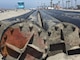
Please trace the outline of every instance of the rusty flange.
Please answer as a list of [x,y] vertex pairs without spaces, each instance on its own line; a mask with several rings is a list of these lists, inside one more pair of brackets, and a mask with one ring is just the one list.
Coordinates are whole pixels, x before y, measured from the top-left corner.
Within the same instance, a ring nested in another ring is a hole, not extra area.
[[[39,59],[45,57],[42,55],[46,53],[45,49],[46,50],[47,49],[46,46],[46,42],[44,41],[46,41],[45,37],[47,37],[47,33],[45,33],[45,31],[41,28],[37,26],[31,22],[27,21],[29,22],[24,22],[16,23],[12,25],[11,25],[6,29],[5,30],[2,36],[1,42],[1,46],[3,46],[3,49],[1,51],[3,56],[11,56],[15,58],[20,60],[23,59],[25,59],[21,57],[22,55],[24,58],[24,53],[26,52],[26,54],[25,58],[28,59],[29,59],[33,56],[35,59]],[[31,56],[30,58],[26,56]],[[34,54],[37,53],[38,53],[38,55]],[[16,53],[16,57],[15,55]]]

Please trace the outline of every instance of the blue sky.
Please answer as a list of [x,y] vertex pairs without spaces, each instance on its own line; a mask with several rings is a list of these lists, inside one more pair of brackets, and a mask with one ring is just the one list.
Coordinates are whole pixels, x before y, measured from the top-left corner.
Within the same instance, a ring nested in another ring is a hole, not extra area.
[[[17,2],[20,1],[24,1],[25,3],[25,7],[28,8],[34,8],[41,5],[41,4],[45,3],[45,5],[49,6],[50,4],[50,0],[0,0],[0,8],[13,8],[17,7]],[[53,3],[57,3],[59,1],[63,1],[61,0],[53,0]],[[74,1],[76,0],[71,0],[74,7]],[[77,4],[79,4],[80,2],[80,0],[77,0]],[[62,0],[64,1],[64,5],[66,5],[65,2],[67,0]],[[60,4],[62,7],[62,2]]]

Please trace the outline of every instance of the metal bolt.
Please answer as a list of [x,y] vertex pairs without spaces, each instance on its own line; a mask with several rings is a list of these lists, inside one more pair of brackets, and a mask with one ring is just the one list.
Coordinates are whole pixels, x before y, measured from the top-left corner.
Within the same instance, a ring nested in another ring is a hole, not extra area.
[[30,31],[32,31],[33,27],[32,23],[31,25],[30,23],[29,26]]
[[19,24],[20,31],[22,31],[23,26],[22,22],[21,24]]
[[44,45],[46,43],[47,37],[44,37],[43,41],[44,39]]
[[42,31],[40,30],[42,29],[38,29],[38,33],[39,37]]
[[11,34],[13,34],[14,30],[12,27],[10,30]]

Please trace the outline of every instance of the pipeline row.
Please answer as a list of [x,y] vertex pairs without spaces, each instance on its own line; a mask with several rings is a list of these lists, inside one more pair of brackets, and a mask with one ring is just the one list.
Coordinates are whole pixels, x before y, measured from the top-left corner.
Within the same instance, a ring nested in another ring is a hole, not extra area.
[[24,21],[20,21],[13,23],[2,21],[0,23],[0,50],[3,57],[3,59],[10,60],[47,60],[48,57],[53,56],[56,54],[61,53],[61,52],[67,54],[67,55],[71,55],[80,54],[80,32],[78,27],[70,23],[62,22],[55,18],[51,16],[40,10],[41,11],[36,11],[33,13],[26,19]]
[[58,19],[62,22],[66,22],[71,23],[79,27],[80,29],[80,14],[77,12],[72,12],[68,11],[70,12],[66,11],[54,10],[42,10],[53,17],[57,18]]

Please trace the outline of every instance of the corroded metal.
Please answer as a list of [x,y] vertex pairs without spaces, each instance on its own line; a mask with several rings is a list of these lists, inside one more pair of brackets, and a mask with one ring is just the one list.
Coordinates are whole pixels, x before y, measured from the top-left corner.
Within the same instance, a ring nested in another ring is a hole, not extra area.
[[[31,22],[20,22],[22,23],[17,23],[8,27],[4,32],[3,36],[2,34],[1,46],[4,46],[2,50],[1,49],[2,55],[7,57],[9,55],[15,58],[15,57],[14,56],[16,55],[12,54],[11,53],[12,49],[13,50],[21,54],[22,56],[22,54],[26,49],[29,43],[29,47],[30,46],[34,49],[36,49],[32,51],[31,49],[31,52],[28,53],[34,56],[35,58],[39,58],[37,57],[38,56],[34,54],[38,51],[39,53],[39,50],[41,54],[42,52],[41,57],[38,57],[41,58],[43,54],[44,52],[45,54],[45,45],[43,37],[44,38],[41,34],[43,34],[41,33],[46,34],[42,32],[44,32],[45,31],[41,28],[40,28]],[[19,59],[21,56],[20,55],[16,57],[17,58]],[[35,53],[31,53],[32,52],[35,51]],[[4,51],[5,53],[6,54],[3,53]],[[25,53],[27,54],[28,52]]]
[[[19,21],[19,19],[16,19],[17,21],[13,23],[8,21],[4,22],[6,21],[1,21],[0,24],[0,45],[1,53],[6,60],[46,60],[47,58],[48,57],[54,55],[58,53],[66,53],[68,55],[80,54],[80,52],[79,53],[76,51],[80,51],[80,35],[80,31],[78,27],[70,23],[60,22],[57,21],[59,23],[54,22],[53,24],[53,21],[46,21],[42,22],[43,19],[42,18],[40,12],[38,12],[37,14],[37,18],[35,15],[35,18],[34,17],[34,13],[32,16],[34,19],[32,20],[32,19],[28,21],[28,20],[23,21]],[[46,27],[45,22],[48,26],[47,30]],[[51,26],[49,22],[51,22],[52,25]],[[34,20],[37,19],[39,20],[33,21],[33,20]],[[75,47],[77,46],[77,48],[73,48]],[[31,16],[29,17],[31,18]],[[51,16],[50,18],[52,18]],[[55,21],[57,20],[53,20]],[[44,24],[44,28],[43,26]],[[17,22],[18,21],[20,22]],[[76,53],[73,53],[74,52]]]

